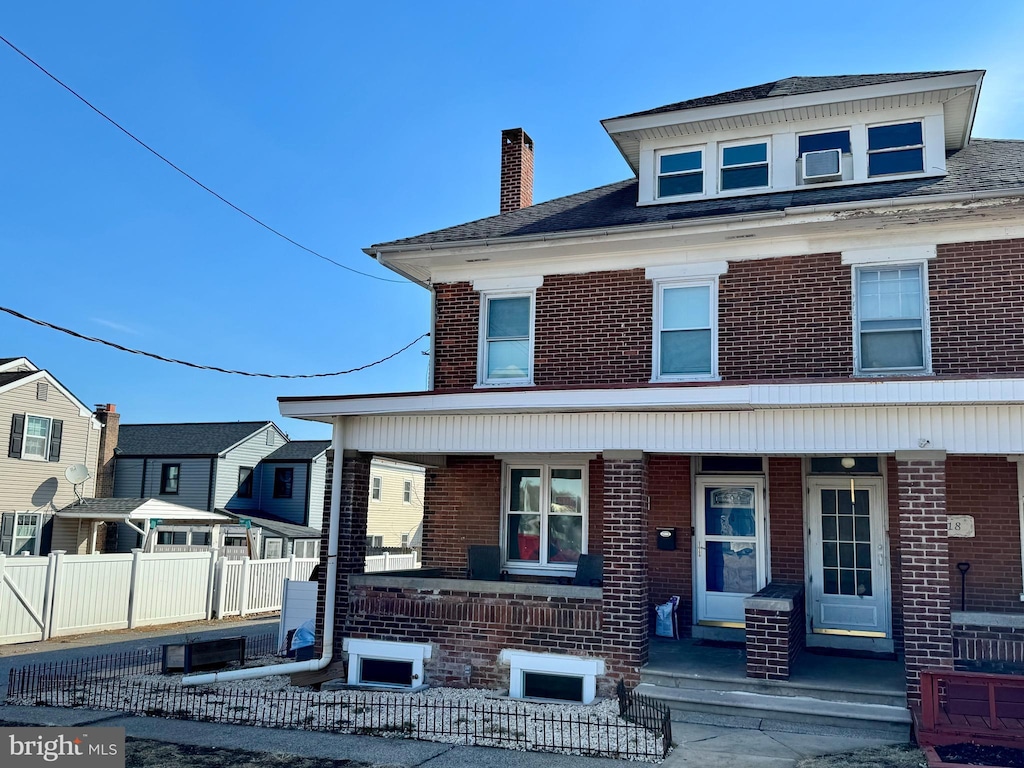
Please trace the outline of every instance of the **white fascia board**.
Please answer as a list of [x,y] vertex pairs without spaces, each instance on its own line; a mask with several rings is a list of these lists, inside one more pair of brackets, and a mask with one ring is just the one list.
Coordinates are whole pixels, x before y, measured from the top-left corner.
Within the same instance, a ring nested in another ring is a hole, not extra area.
[[735,117],[784,109],[802,109],[820,105],[898,96],[908,94],[960,88],[979,87],[985,70],[978,70],[958,74],[899,81],[888,83],[794,95],[781,96],[639,116],[606,119],[601,122],[609,134],[663,127],[679,124]]
[[747,410],[770,408],[825,408],[845,406],[908,405],[1024,404],[1024,379],[933,380],[869,380],[833,383],[740,385],[710,385],[667,387],[641,387],[625,389],[492,391],[436,394],[432,393],[330,399],[286,400],[279,403],[282,416],[326,421],[335,416],[405,415],[622,411],[658,411],[718,409]]
[[39,371],[38,367],[33,364],[28,358],[23,357],[13,359],[6,363],[0,364],[0,373],[13,371],[14,369],[23,365],[28,367],[32,371]]

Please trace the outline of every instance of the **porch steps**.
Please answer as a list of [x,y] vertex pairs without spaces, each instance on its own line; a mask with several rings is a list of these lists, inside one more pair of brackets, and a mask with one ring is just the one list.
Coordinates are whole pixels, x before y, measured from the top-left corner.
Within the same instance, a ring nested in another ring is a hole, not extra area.
[[804,695],[785,695],[758,693],[740,690],[724,690],[689,688],[668,688],[647,683],[642,683],[636,687],[636,692],[664,702],[673,711],[673,719],[686,721],[689,715],[698,714],[724,716],[744,721],[748,728],[751,720],[802,724],[806,726],[866,730],[884,737],[909,738],[911,716],[908,708],[884,704],[873,704],[825,699]]
[[869,670],[858,680],[812,677],[781,682],[750,679],[735,670],[679,670],[653,664],[641,672],[641,682],[636,692],[664,702],[671,708],[674,718],[682,721],[707,716],[734,720],[739,726],[771,728],[772,723],[797,724],[803,726],[866,730],[882,736],[901,739],[908,738],[912,720],[905,693],[872,681]]

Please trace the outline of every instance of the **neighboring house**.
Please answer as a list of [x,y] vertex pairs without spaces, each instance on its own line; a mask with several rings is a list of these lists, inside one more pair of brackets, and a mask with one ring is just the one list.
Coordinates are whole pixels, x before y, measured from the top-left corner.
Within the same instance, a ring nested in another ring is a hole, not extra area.
[[[637,684],[649,659],[651,607],[679,594],[684,635],[746,643],[747,676],[786,679],[804,644],[844,653],[893,653],[903,662],[909,702],[917,702],[922,667],[1022,669],[1021,458],[1024,454],[1024,141],[971,138],[983,71],[962,71],[831,77],[795,77],[606,120],[602,123],[633,174],[625,181],[531,206],[534,144],[521,129],[503,132],[501,215],[366,249],[377,261],[430,290],[433,300],[430,392],[279,398],[282,415],[332,423],[346,456],[336,497],[343,519],[335,638],[362,639],[351,664],[373,652],[373,640],[401,641],[434,682],[517,689],[530,674],[535,693],[558,689],[540,669],[580,678],[606,692],[617,678]],[[408,579],[403,587],[360,572],[374,454],[425,463],[423,573],[448,580]],[[538,583],[511,585],[464,580],[469,545],[495,546],[507,578]],[[566,586],[582,553],[603,555],[603,586]],[[961,612],[960,562],[971,564]]]
[[91,476],[77,487],[79,494],[93,496],[96,484],[95,477],[102,427],[91,411],[48,371],[39,369],[26,358],[0,358],[0,439],[5,450],[0,456],[0,554],[13,555],[24,554],[35,555],[49,550],[52,513],[76,499],[75,488],[65,477],[65,471],[72,465],[85,464]]
[[367,547],[373,549],[387,548],[420,549],[420,536],[423,514],[424,482],[425,473],[423,467],[393,460],[377,458],[372,461],[370,477],[370,497],[368,512],[366,541]]

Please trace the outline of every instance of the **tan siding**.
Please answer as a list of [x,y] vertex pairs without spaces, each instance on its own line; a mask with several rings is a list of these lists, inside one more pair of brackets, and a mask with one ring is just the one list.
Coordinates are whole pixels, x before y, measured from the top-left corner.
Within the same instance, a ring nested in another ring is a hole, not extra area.
[[53,522],[51,551],[64,551],[70,554],[86,554],[90,531],[89,524],[78,520],[55,518]]
[[[375,460],[371,466],[370,498],[368,514],[367,535],[378,535],[383,537],[383,547],[400,547],[402,534],[408,534],[411,539],[423,516],[424,473],[422,469],[405,465]],[[382,496],[380,502],[372,499],[373,477],[380,477],[382,481]],[[406,480],[412,481],[411,503],[407,504],[403,502],[403,487]]]
[[[31,510],[48,507],[52,503],[56,509],[67,505],[75,500],[73,489],[64,477],[64,472],[71,464],[84,463],[95,476],[100,430],[96,429],[91,415],[83,416],[78,405],[70,400],[53,384],[49,385],[47,402],[36,400],[36,381],[30,381],[0,394],[0,510]],[[26,413],[63,420],[62,444],[59,462],[51,462],[8,458],[12,414]],[[95,478],[90,478],[81,488],[82,496],[93,496],[95,487]]]

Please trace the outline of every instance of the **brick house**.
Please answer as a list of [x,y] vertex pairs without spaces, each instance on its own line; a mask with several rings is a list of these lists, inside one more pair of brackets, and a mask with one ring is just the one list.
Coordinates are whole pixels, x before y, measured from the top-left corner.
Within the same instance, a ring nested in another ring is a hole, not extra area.
[[[435,683],[481,686],[559,697],[559,675],[605,691],[619,678],[636,685],[657,646],[662,656],[694,654],[692,641],[662,646],[652,637],[653,607],[678,594],[683,635],[700,641],[745,643],[748,678],[785,681],[816,650],[897,658],[909,703],[917,701],[923,666],[1024,670],[1021,510],[1024,435],[1024,142],[971,138],[983,71],[790,78],[602,121],[633,174],[627,181],[532,205],[533,141],[519,128],[502,133],[501,215],[365,249],[376,260],[425,287],[432,295],[431,387],[426,393],[280,398],[281,414],[331,423],[345,459],[333,474],[340,517],[336,650],[348,649],[350,668],[366,660],[407,660]],[[362,575],[370,459],[377,454],[427,466],[421,575]],[[466,579],[468,546],[497,547],[502,580]],[[571,584],[581,552],[604,557],[601,586]],[[957,563],[970,563],[963,595]]]

